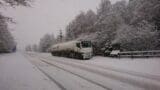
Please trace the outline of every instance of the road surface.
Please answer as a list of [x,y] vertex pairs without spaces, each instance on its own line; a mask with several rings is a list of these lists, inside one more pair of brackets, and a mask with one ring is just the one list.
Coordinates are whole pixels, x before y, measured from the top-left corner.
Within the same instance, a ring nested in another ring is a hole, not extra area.
[[79,60],[60,57],[54,57],[47,53],[46,54],[40,53],[21,53],[17,53],[0,55],[0,90],[160,90],[160,62],[159,58],[153,59],[139,59],[135,60],[129,59],[116,59],[104,57],[96,57],[90,60],[81,61]]

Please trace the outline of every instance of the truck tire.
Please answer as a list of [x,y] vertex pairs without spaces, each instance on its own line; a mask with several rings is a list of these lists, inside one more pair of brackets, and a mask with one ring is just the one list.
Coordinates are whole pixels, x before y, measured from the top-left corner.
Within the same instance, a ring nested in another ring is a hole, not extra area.
[[51,51],[51,55],[54,56],[54,53],[52,52]]

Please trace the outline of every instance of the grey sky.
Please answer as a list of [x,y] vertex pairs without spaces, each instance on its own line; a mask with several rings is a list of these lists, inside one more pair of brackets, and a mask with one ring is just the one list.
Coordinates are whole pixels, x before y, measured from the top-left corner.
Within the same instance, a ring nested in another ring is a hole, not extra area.
[[[91,9],[95,11],[99,4],[101,0],[35,0],[35,1],[31,8],[21,7],[19,7],[15,9],[10,9],[5,12],[8,16],[13,17],[17,24],[13,25],[12,27],[14,30],[12,32],[15,38],[18,43],[19,47],[22,48],[29,44],[37,44],[42,36],[47,33],[54,33],[56,36],[61,28],[62,29],[64,33],[65,26],[81,11],[86,11],[89,9]],[[113,3],[119,0],[111,0],[112,4]]]

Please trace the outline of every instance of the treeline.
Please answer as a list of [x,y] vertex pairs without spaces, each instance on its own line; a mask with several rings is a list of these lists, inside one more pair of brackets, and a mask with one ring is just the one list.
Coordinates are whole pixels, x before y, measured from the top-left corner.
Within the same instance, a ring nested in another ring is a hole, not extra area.
[[129,0],[129,2],[124,1],[126,0],[120,1],[116,2],[118,3],[113,4],[108,0],[102,0],[97,10],[97,12],[92,12],[94,11],[90,10],[87,12],[82,12],[78,15],[76,17],[73,21],[69,23],[69,24],[66,28],[66,40],[82,39],[86,40],[87,39],[92,41],[95,48],[96,52],[100,52],[102,49],[109,45],[113,45],[118,44],[120,45],[120,49],[124,51],[145,50],[155,50],[160,49],[160,1],[158,0]]
[[55,44],[60,43],[65,41],[65,39],[64,34],[63,36],[61,29],[60,32],[58,36],[56,37],[55,38],[54,34],[45,34],[40,40],[38,45],[34,44],[35,45],[27,45],[25,49],[27,51],[43,52],[49,52],[50,47]]
[[[16,50],[16,44],[13,37],[10,32],[8,27],[8,23],[12,22],[13,21],[12,19],[5,16],[0,12],[0,53],[5,53],[5,52],[9,53],[7,52],[12,52]],[[26,6],[30,5],[28,3],[29,0],[1,0],[0,3],[0,8],[8,6],[8,7],[12,7],[20,5]]]
[[7,25],[5,22],[6,21],[2,21],[4,20],[3,16],[0,15],[0,53],[3,53],[15,51],[16,47],[16,43],[15,43],[13,38],[11,34],[8,30]]
[[[87,12],[80,12],[80,14],[76,16],[74,20],[73,20],[67,25],[66,30],[66,34],[64,37],[64,41],[68,41],[78,39],[91,40],[93,44],[95,52],[95,53],[99,53],[100,52],[105,48],[110,45],[118,45],[122,51],[130,51],[141,50],[139,51],[146,50],[155,50],[160,49],[160,1],[158,0],[129,0],[128,2],[124,0],[123,1],[119,1],[114,4],[113,4],[108,0],[102,0],[97,10],[97,12],[93,12],[92,10],[88,10]],[[43,39],[41,39],[40,44],[39,46],[45,48],[52,45],[43,42]],[[42,50],[44,49],[40,48],[41,51],[45,51],[48,49]],[[55,41],[58,39],[52,39]]]

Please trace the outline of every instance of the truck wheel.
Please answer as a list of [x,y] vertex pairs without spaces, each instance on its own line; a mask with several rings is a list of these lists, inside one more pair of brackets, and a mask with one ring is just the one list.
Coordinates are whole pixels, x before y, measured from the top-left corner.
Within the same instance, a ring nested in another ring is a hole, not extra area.
[[83,55],[80,55],[80,59],[85,60],[85,59]]
[[74,54],[72,53],[70,53],[69,57],[72,58],[74,58]]
[[52,52],[51,51],[51,55],[54,56],[54,53]]
[[79,54],[77,54],[77,59],[82,59],[83,61],[83,55]]

